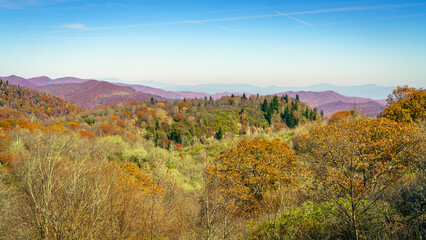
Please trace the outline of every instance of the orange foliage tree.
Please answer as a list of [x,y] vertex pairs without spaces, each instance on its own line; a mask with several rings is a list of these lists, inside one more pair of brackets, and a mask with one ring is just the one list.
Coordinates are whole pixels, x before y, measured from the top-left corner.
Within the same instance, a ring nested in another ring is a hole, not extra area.
[[84,130],[80,130],[79,133],[80,136],[82,137],[86,137],[90,139],[96,139],[94,135],[91,133]]
[[13,160],[14,157],[12,153],[8,151],[8,146],[12,141],[9,136],[1,134],[0,135],[0,166],[2,165],[8,167],[12,164]]
[[329,124],[332,124],[341,120],[347,120],[351,119],[353,120],[356,115],[355,116],[355,111],[351,110],[353,111],[342,111],[334,113],[329,119]]
[[[425,149],[424,132],[418,128],[382,118],[373,120],[367,119],[352,121],[342,120],[334,124],[315,128],[307,134],[300,137],[296,142],[296,149],[300,154],[300,158],[304,160],[313,173],[313,177],[318,188],[322,189],[325,197],[338,203],[344,198],[350,203],[349,209],[344,207],[340,209],[347,220],[355,238],[358,239],[358,221],[378,200],[383,194],[386,189],[415,167],[419,156],[423,155]],[[369,204],[362,204],[362,200],[370,200]]]
[[400,122],[411,123],[420,120],[426,120],[426,91],[422,89],[409,88],[407,85],[403,87],[398,87],[393,91],[392,95],[389,95],[387,101],[388,105],[379,116]]
[[278,189],[282,186],[288,184],[296,184],[296,180],[293,175],[298,167],[295,161],[295,156],[293,151],[289,149],[288,145],[276,139],[272,141],[258,139],[254,139],[249,141],[243,140],[238,143],[237,146],[226,151],[215,160],[218,166],[210,166],[205,169],[206,184],[215,183],[218,187],[218,194],[223,196],[224,201],[235,202],[236,212],[249,216],[257,214],[265,208],[264,203],[268,197],[268,193]]

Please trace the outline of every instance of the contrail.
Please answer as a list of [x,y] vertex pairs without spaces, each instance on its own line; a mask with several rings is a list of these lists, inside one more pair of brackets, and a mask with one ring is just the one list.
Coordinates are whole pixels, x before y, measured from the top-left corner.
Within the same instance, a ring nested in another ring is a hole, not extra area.
[[[292,17],[298,15],[304,15],[324,13],[340,12],[357,11],[361,11],[381,9],[410,7],[426,5],[426,1],[421,3],[411,4],[404,4],[384,5],[380,6],[360,7],[356,7],[336,8],[315,10],[284,13],[278,12],[275,10],[276,14],[255,15],[247,16],[229,17],[223,18],[201,19],[196,20],[174,21],[168,22],[150,23],[129,25],[104,27],[79,29],[71,30],[72,31],[104,30],[114,29],[131,28],[141,27],[158,26],[173,25],[193,23],[194,24],[202,24],[214,22],[238,21],[243,20],[247,20],[269,18],[274,17],[285,16],[295,21],[297,21],[308,26],[313,26],[313,25],[297,18]],[[236,29],[226,28],[227,27],[213,26],[232,31]]]
[[424,3],[408,4],[403,4],[385,5],[381,6],[361,7],[351,7],[343,8],[325,9],[319,10],[305,11],[297,12],[287,13],[287,15],[303,15],[310,14],[325,13],[336,12],[357,11],[373,10],[380,9],[397,8],[410,7],[426,5],[425,1]]
[[278,11],[273,11],[281,15],[296,21],[311,27],[312,26],[311,24],[304,21],[300,19],[298,19],[294,17],[290,16],[287,14],[282,13]]

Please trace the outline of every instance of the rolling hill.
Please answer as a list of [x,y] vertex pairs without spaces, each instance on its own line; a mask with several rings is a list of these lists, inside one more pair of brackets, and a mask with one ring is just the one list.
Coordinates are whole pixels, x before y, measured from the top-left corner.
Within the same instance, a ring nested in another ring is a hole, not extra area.
[[46,119],[52,117],[60,117],[60,116],[76,114],[84,110],[64,100],[41,91],[34,90],[30,88],[23,87],[0,81],[0,119],[19,118],[30,118],[34,116],[41,119]]
[[153,97],[159,100],[163,98],[149,94],[142,93],[128,87],[120,86],[107,82],[92,80],[81,83],[71,83],[55,85],[48,85],[38,88],[41,90],[66,100],[84,109],[92,109],[104,105],[108,105],[123,102],[128,102],[134,100],[140,101],[149,100]]
[[323,110],[324,114],[324,117],[330,117],[333,113],[343,111],[355,110],[360,113],[364,114],[369,117],[375,117],[384,109],[384,105],[381,105],[380,103],[373,101],[366,102],[362,103],[358,103],[356,104],[347,102],[337,101],[338,102],[333,102],[317,106],[317,109],[322,110]]
[[310,107],[314,108],[315,107],[319,110],[323,110],[325,118],[330,116],[336,112],[348,110],[352,110],[353,109],[370,117],[375,117],[382,111],[386,104],[386,100],[376,100],[368,98],[354,97],[350,97],[344,96],[333,91],[314,92],[310,91],[299,91],[301,92],[288,91],[277,95],[281,96],[286,94],[291,97],[299,96],[300,101],[307,103]]
[[[305,102],[312,108],[316,107],[324,112],[326,117],[338,111],[353,109],[354,105],[361,112],[369,116],[374,116],[378,114],[386,104],[385,100],[377,100],[369,98],[359,97],[348,97],[331,90],[323,91],[290,91],[275,93],[285,88],[279,87],[272,87],[260,88],[246,84],[207,84],[191,86],[175,86],[175,91],[168,90],[137,84],[113,83],[101,81],[67,77],[54,79],[44,76],[26,79],[21,77],[12,75],[2,78],[13,84],[24,86],[45,91],[54,95],[65,99],[81,107],[88,109],[94,108],[99,106],[134,100],[146,100],[153,96],[159,96],[156,98],[169,99],[171,100],[188,98],[198,98],[211,97],[216,99],[233,94],[237,96],[242,94],[240,90],[242,89],[246,90],[247,96],[251,96],[250,92],[271,92],[279,96],[286,94],[294,98],[299,95],[300,101]],[[350,92],[350,89],[354,89],[354,94],[358,93],[363,90],[368,91],[371,96],[372,89],[378,92],[378,97],[383,95],[383,91],[388,91],[385,87],[381,88],[375,85],[351,87],[343,87],[337,88],[342,91]],[[322,84],[304,88],[308,89],[335,89],[337,86]],[[209,89],[205,92],[193,90],[203,90]],[[301,89],[296,87],[293,89]]]

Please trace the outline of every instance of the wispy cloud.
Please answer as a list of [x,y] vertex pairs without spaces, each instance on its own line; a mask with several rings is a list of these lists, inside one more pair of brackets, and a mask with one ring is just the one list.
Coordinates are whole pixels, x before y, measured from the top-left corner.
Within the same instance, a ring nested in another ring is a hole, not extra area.
[[377,18],[371,18],[356,20],[349,21],[333,22],[321,24],[317,24],[314,26],[324,26],[337,25],[346,24],[363,22],[374,21],[380,21],[396,19],[409,18],[426,16],[426,14],[412,14],[410,15],[404,15],[387,17]]
[[69,24],[64,24],[53,26],[48,27],[51,28],[62,29],[69,30],[80,30],[91,29],[85,26],[87,25],[85,25],[81,23],[67,23]]
[[370,6],[364,7],[366,6],[356,7],[337,8],[327,9],[314,10],[308,11],[304,11],[287,13],[285,14],[289,15],[304,15],[313,14],[326,13],[339,12],[360,11],[374,10],[383,9],[402,8],[409,7],[421,6],[426,5],[426,1],[422,3],[408,4],[396,4],[390,5],[374,6]]
[[[383,9],[400,8],[420,6],[426,5],[426,1],[421,3],[411,4],[401,4],[387,5],[362,7],[357,7],[335,8],[325,9],[305,11],[294,12],[270,14],[258,15],[242,16],[221,18],[203,19],[172,22],[168,22],[152,24],[150,25],[168,25],[172,24],[193,23],[201,23],[218,22],[235,21],[244,20],[259,19],[275,17],[284,16],[291,17],[289,16],[304,15],[317,14],[324,13],[341,12],[358,11],[362,11]],[[292,19],[300,22],[300,19],[292,18]],[[303,23],[306,24],[306,22]]]
[[76,29],[80,30],[87,29],[87,27],[83,24],[78,23],[75,23],[71,24],[65,24],[57,26],[52,27],[54,28],[71,29]]
[[24,9],[30,7],[39,6],[43,6],[52,5],[60,3],[70,1],[68,0],[0,0],[0,8],[11,9]]
[[312,26],[311,24],[307,22],[297,18],[291,16],[287,14],[282,13],[278,11],[274,11],[277,13],[288,18],[298,22],[304,24],[308,26]]
[[[344,12],[361,11],[365,11],[383,9],[402,8],[426,5],[426,1],[421,3],[409,4],[399,4],[375,6],[360,6],[356,7],[334,8],[314,10],[282,13],[284,12],[275,11],[275,14],[252,15],[246,16],[240,16],[220,18],[201,19],[191,20],[180,20],[167,22],[149,23],[116,26],[96,27],[87,27],[82,24],[68,24],[57,26],[55,27],[63,30],[54,32],[83,31],[88,31],[107,30],[131,28],[172,25],[185,24],[198,24],[231,31],[241,31],[239,30],[222,26],[209,24],[209,23],[222,22],[238,21],[260,19],[278,17],[284,16],[307,26],[320,26],[325,24],[318,25],[309,23],[293,16],[327,13]],[[355,22],[360,20],[350,21],[351,22]],[[342,23],[333,23],[337,25]],[[325,25],[331,25],[330,23]]]

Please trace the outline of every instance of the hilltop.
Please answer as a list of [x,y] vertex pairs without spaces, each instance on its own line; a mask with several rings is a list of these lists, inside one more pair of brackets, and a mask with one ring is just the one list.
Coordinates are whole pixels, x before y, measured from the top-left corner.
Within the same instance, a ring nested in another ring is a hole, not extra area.
[[91,80],[80,83],[72,83],[53,85],[48,85],[38,88],[38,89],[53,95],[64,99],[84,109],[92,109],[101,106],[114,104],[123,102],[124,103],[134,100],[139,101],[143,101],[150,100],[152,96],[158,99],[162,98],[153,95],[139,92],[131,88],[120,86],[107,82],[92,80]]
[[28,118],[32,116],[42,119],[76,114],[82,111],[82,109],[64,100],[41,91],[34,90],[30,88],[18,86],[11,84],[6,81],[0,80],[0,118],[4,119],[9,118]]

